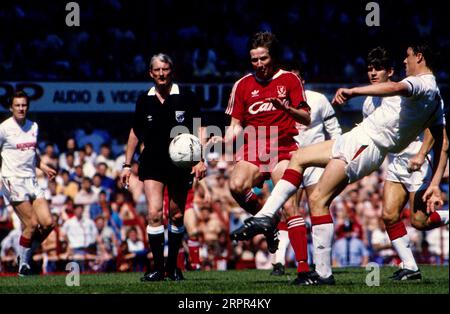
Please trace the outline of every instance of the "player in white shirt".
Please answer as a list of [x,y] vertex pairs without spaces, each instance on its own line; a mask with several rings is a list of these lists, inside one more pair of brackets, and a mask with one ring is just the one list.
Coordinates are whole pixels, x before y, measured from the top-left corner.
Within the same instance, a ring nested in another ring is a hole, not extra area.
[[[410,280],[421,279],[421,273],[415,261],[410,245],[410,240],[405,226],[400,216],[401,212],[408,201],[411,212],[411,222],[417,229],[424,230],[441,225],[441,217],[446,218],[448,224],[448,211],[435,211],[440,215],[438,219],[428,221],[422,217],[427,204],[421,199],[421,195],[427,187],[432,175],[431,153],[428,153],[432,145],[431,136],[427,128],[425,135],[421,134],[400,153],[388,153],[387,157],[389,162],[383,192],[383,208],[382,217],[390,240],[402,261],[402,268],[396,271],[391,278],[395,280]],[[377,47],[368,54],[368,76],[371,83],[375,84],[389,82],[394,71],[390,57],[385,49]],[[364,102],[363,107],[363,116],[364,120],[380,106],[385,99],[394,102],[401,102],[400,96],[393,96],[384,98],[368,96]]]
[[398,83],[389,82],[349,89],[343,87],[337,91],[332,104],[342,104],[352,97],[361,96],[401,96],[401,102],[392,102],[386,101],[370,115],[358,126],[334,140],[322,142],[298,149],[291,159],[289,165],[282,178],[277,184],[260,212],[253,217],[249,227],[238,230],[240,237],[245,239],[262,232],[273,219],[275,214],[288,197],[295,193],[300,185],[304,170],[311,166],[327,166],[309,199],[311,216],[312,234],[316,272],[310,274],[309,279],[311,284],[334,284],[335,280],[332,274],[331,263],[331,250],[334,233],[333,220],[329,210],[330,203],[350,182],[354,182],[378,169],[389,152],[398,153],[407,147],[424,129],[429,127],[435,141],[435,151],[442,153],[434,155],[433,168],[434,172],[432,180],[422,199],[427,202],[427,213],[434,212],[436,206],[442,204],[441,194],[439,186],[445,167],[447,158],[447,137],[444,126],[440,95],[431,67],[431,56],[426,46],[415,46],[407,48],[407,55],[404,61],[408,77]]
[[[306,97],[311,108],[310,114],[311,116],[311,122],[309,126],[298,123],[299,134],[294,137],[299,146],[302,147],[316,143],[325,141],[327,139],[334,139],[343,132],[333,108],[326,96],[317,92],[309,90],[305,90]],[[284,274],[284,269],[286,252],[289,245],[290,239],[287,234],[287,224],[283,221],[287,220],[283,216],[282,221],[278,226],[279,232],[278,237],[280,241],[278,246],[278,250],[273,254],[272,259],[273,268],[272,275],[280,275]],[[301,200],[304,189],[308,199],[317,184],[324,169],[320,167],[311,167],[306,169],[303,175],[303,181],[298,193],[298,200]],[[292,64],[289,70],[300,78],[303,86],[305,86],[305,81],[301,74],[300,64]],[[302,244],[307,246],[307,243]]]
[[56,171],[43,163],[41,163],[36,151],[37,146],[38,124],[25,118],[29,109],[29,99],[26,93],[18,90],[12,97],[9,108],[13,115],[0,124],[0,147],[2,162],[1,170],[2,180],[2,192],[7,204],[12,205],[22,224],[22,234],[20,238],[19,267],[19,276],[31,275],[30,263],[33,252],[48,235],[55,228],[48,204],[44,196],[44,192],[38,185],[35,171],[36,165],[51,179],[55,177]]

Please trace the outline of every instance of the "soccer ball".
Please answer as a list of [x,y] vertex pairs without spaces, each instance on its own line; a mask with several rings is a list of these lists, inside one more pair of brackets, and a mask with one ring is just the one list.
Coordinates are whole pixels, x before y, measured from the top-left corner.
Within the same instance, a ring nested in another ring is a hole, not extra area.
[[199,138],[191,134],[183,133],[176,136],[171,142],[169,146],[169,154],[172,161],[178,168],[188,169],[197,164],[202,158],[202,146],[200,142]]

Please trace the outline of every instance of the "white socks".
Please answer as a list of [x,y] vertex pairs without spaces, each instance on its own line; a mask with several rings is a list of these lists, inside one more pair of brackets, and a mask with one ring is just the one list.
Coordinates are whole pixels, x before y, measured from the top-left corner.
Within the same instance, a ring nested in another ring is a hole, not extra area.
[[286,252],[290,242],[289,241],[288,231],[284,230],[279,230],[278,238],[279,240],[278,248],[274,255],[273,253],[272,256],[272,264],[275,264],[280,263],[285,266],[286,260]]
[[414,271],[418,270],[418,267],[414,258],[412,251],[410,247],[410,239],[408,234],[407,234],[392,241],[391,241],[394,248],[398,254],[403,264],[403,268],[405,268]]
[[327,278],[332,275],[331,262],[331,254],[332,244],[334,236],[334,227],[333,223],[325,223],[327,224],[312,225],[312,236],[314,251],[313,255],[316,268],[316,272],[323,278]]
[[20,261],[19,270],[24,264],[26,265],[29,267],[30,267],[30,263],[32,256],[32,250],[30,246],[30,248],[22,247],[24,246],[19,246],[20,249],[19,250]]
[[275,186],[271,194],[265,203],[263,207],[254,217],[261,217],[265,216],[270,218],[274,216],[276,212],[280,209],[289,198],[293,194],[297,191],[297,187],[288,181],[281,179]]

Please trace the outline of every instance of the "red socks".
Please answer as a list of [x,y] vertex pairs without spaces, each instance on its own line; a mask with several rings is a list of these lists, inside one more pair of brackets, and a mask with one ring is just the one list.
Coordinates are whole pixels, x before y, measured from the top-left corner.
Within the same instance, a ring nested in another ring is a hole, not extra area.
[[288,232],[289,238],[293,249],[295,253],[295,257],[298,264],[297,272],[305,272],[309,271],[308,260],[307,234],[306,226],[302,216],[294,216],[287,219]]

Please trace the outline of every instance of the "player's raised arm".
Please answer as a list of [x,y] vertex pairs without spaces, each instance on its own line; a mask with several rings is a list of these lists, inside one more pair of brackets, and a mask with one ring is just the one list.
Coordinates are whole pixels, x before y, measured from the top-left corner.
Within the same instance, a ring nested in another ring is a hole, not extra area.
[[361,96],[376,96],[380,97],[399,96],[410,96],[410,91],[407,83],[403,82],[386,82],[377,84],[358,87],[350,88],[340,88],[336,93],[333,99],[332,103],[340,105],[347,101],[351,98]]

